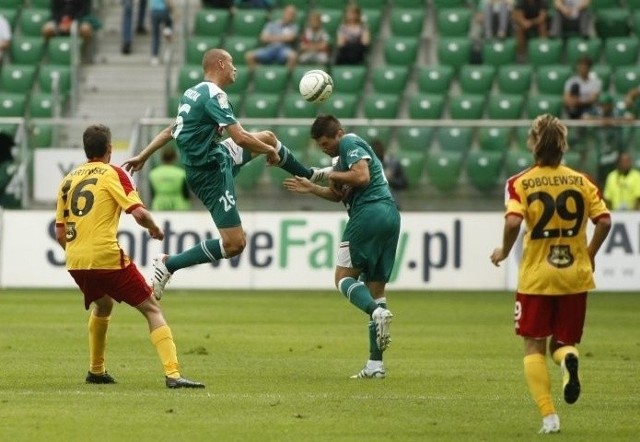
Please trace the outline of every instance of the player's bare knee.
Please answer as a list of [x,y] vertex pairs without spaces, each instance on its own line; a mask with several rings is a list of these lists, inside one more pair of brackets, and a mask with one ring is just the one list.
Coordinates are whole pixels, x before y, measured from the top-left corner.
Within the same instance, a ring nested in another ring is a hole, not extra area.
[[246,245],[246,241],[244,237],[224,243],[224,249],[226,257],[229,258],[241,254],[244,249]]

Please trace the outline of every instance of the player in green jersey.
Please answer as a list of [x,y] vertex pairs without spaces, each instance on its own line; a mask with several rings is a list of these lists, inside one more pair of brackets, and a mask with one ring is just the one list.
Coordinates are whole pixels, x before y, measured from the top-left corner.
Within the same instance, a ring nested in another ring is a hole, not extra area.
[[314,181],[321,179],[324,172],[320,169],[311,169],[302,165],[271,131],[265,131],[254,133],[244,130],[234,114],[234,110],[223,88],[235,81],[236,71],[231,54],[221,49],[210,49],[203,56],[204,81],[186,90],[180,100],[176,120],[158,134],[143,151],[123,164],[125,170],[139,171],[150,156],[174,138],[180,154],[180,158],[185,168],[188,185],[210,212],[220,234],[220,239],[209,239],[181,253],[169,256],[164,254],[154,259],[152,281],[155,298],[160,299],[167,283],[173,273],[179,269],[238,255],[245,249],[246,239],[237,207],[234,178],[241,166],[260,154],[266,155],[268,164],[280,167],[295,176],[304,176]]
[[392,273],[400,231],[400,216],[393,198],[381,164],[371,147],[359,136],[344,131],[339,120],[331,115],[322,115],[317,117],[311,127],[311,136],[325,154],[335,158],[336,163],[332,171],[328,172],[329,186],[321,186],[304,177],[297,176],[285,180],[284,184],[287,189],[294,192],[315,195],[331,201],[342,201],[346,207],[349,217],[339,248],[335,273],[335,285],[350,302],[369,316],[370,355],[365,367],[351,378],[384,378],[386,374],[382,360],[382,354],[390,342],[389,326],[393,315],[387,308],[385,289]]

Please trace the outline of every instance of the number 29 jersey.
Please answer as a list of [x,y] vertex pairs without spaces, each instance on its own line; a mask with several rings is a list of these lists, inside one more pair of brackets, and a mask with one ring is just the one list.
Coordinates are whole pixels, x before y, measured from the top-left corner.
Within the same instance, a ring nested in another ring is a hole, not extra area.
[[556,295],[580,293],[590,290],[595,287],[587,245],[587,220],[597,221],[601,217],[610,215],[596,185],[585,175],[565,166],[551,167],[534,166],[508,179],[506,186],[506,213],[520,216],[524,219],[526,227],[519,273],[518,292],[523,294],[546,295]]
[[100,269],[115,269],[126,268],[131,261],[120,247],[117,241],[117,231],[122,210],[129,213],[136,208],[143,205],[140,199],[130,176],[120,167],[101,162],[88,162],[77,167],[64,178],[58,189],[56,213],[56,226],[64,226],[66,238],[66,269],[71,270]]

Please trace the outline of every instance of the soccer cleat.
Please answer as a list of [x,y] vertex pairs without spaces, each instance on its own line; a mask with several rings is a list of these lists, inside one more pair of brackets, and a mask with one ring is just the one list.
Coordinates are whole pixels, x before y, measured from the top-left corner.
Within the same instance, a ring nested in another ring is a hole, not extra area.
[[328,175],[333,171],[333,167],[328,166],[330,167],[328,167],[323,168],[313,167],[309,168],[311,169],[313,173],[311,177],[309,179],[312,183],[316,183],[327,180],[328,179]]
[[538,434],[545,434],[560,433],[560,424],[558,415],[554,413],[555,414],[548,415],[543,418],[543,425]]
[[157,300],[161,299],[163,295],[165,286],[171,278],[171,274],[168,270],[165,264],[168,255],[162,254],[153,259],[153,273],[151,281],[152,283],[152,289],[154,296]]
[[382,379],[386,377],[386,373],[384,367],[377,368],[373,369],[369,369],[366,365],[361,371],[354,375],[349,378],[354,379],[372,379],[376,378],[378,379]]
[[87,384],[117,384],[114,378],[106,372],[102,374],[96,374],[88,372],[85,380]]
[[575,403],[579,397],[581,388],[578,373],[578,359],[576,355],[572,353],[568,353],[565,357],[561,364],[561,367],[563,375],[563,385],[564,399],[566,403],[571,404]]
[[182,377],[174,378],[166,377],[165,379],[166,387],[171,389],[186,388],[205,388],[205,385],[199,382],[193,381]]
[[384,351],[391,343],[390,330],[390,323],[393,315],[387,308],[379,307],[374,310],[371,316],[376,328],[376,342],[380,351]]

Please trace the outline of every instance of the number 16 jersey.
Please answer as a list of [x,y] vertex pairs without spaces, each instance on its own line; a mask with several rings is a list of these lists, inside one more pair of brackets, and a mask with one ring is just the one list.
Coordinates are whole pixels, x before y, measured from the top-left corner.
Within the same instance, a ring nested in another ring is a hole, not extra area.
[[524,219],[526,227],[519,273],[518,292],[523,294],[546,295],[576,294],[590,290],[595,287],[587,245],[587,220],[597,221],[601,216],[609,216],[609,212],[597,187],[586,175],[564,166],[552,167],[544,167],[534,166],[508,179],[506,186],[506,213],[520,216]]

